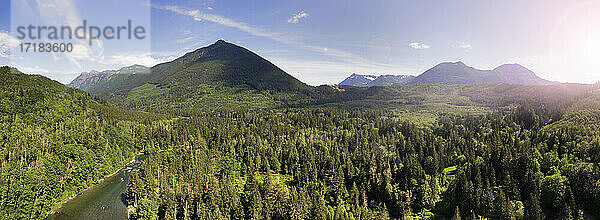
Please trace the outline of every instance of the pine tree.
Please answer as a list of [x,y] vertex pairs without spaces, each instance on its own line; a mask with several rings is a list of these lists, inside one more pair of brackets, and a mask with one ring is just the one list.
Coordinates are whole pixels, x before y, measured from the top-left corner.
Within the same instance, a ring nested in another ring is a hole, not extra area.
[[537,220],[541,220],[544,219],[544,216],[541,209],[540,204],[539,198],[537,197],[538,193],[530,193],[529,199],[528,200],[526,204],[525,217],[525,219]]
[[452,218],[452,220],[461,220],[461,218],[460,211],[458,206],[456,206],[455,209],[454,214]]

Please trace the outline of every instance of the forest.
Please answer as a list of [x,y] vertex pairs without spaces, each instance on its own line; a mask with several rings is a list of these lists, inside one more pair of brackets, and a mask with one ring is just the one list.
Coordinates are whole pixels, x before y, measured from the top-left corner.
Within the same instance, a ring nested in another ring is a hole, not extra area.
[[107,175],[114,172],[131,160],[133,156],[142,150],[143,143],[136,134],[153,120],[159,120],[161,116],[153,115],[136,111],[126,110],[107,105],[103,101],[92,97],[82,91],[69,88],[59,83],[40,76],[29,76],[7,67],[0,67],[0,156],[1,160],[0,175],[0,219],[33,219],[44,218],[63,201],[79,193]]
[[[404,121],[387,112],[377,111],[357,111],[322,109],[267,112],[219,112],[188,119],[176,120],[148,134],[153,141],[149,150],[150,158],[134,176],[128,191],[128,198],[136,209],[131,217],[139,219],[400,219],[579,219],[586,215],[596,215],[600,204],[600,171],[598,165],[600,158],[600,137],[597,129],[599,112],[574,113],[557,122],[543,109],[532,107],[520,107],[513,110],[480,116],[441,116],[432,127],[419,127]],[[580,121],[587,121],[587,126],[581,126]]]
[[44,219],[63,202],[119,169],[139,153],[148,155],[140,169],[132,172],[126,197],[131,219],[581,219],[591,216],[600,216],[600,96],[597,85],[565,85],[541,87],[506,85],[422,85],[393,87],[349,88],[347,94],[331,93],[321,86],[308,95],[325,94],[308,105],[299,102],[284,108],[263,109],[235,108],[191,111],[157,106],[146,108],[147,112],[123,108],[41,76],[26,75],[7,67],[1,67],[0,73],[0,219]]

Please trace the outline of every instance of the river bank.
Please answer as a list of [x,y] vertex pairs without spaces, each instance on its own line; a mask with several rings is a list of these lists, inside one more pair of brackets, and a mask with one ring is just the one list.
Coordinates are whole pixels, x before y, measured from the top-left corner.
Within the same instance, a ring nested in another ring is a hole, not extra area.
[[47,217],[49,219],[127,219],[126,189],[129,182],[129,177],[132,170],[138,169],[142,162],[146,157],[142,154],[138,154],[128,163],[124,167],[109,175],[101,179],[97,183],[85,190],[80,194],[65,201]]

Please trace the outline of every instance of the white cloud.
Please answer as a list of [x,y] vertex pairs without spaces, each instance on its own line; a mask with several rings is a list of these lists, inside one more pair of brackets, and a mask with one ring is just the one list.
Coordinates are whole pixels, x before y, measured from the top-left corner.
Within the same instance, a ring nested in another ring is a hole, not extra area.
[[149,67],[176,59],[176,56],[160,57],[154,56],[149,53],[129,53],[127,54],[118,54],[109,56],[105,60],[105,64],[124,66],[129,66],[137,64],[147,66]]
[[147,66],[153,66],[157,64],[167,62],[175,59],[178,56],[172,55],[166,56],[156,55],[156,56],[150,53],[121,53],[113,55],[107,56],[95,57],[92,51],[90,51],[88,47],[80,44],[75,44],[72,52],[66,54],[73,62],[75,64],[81,69],[84,67],[79,64],[79,61],[87,61],[101,63],[104,65],[125,66],[129,66],[137,64]]
[[[202,13],[198,10],[191,10],[175,6],[162,6],[154,4],[150,6],[157,9],[168,10],[180,14],[189,16],[197,21],[201,21],[205,20],[229,27],[235,28],[254,36],[263,37],[291,46],[317,53],[323,54],[324,48],[321,46],[316,46],[293,40],[288,39],[289,35],[267,31],[259,28],[253,27],[245,23],[236,21],[219,15]],[[348,67],[379,69],[399,69],[402,67],[388,65],[379,63],[375,63],[354,54],[341,50],[330,48],[328,47],[326,55],[335,59],[342,61],[342,63],[338,63],[337,65]]]
[[70,58],[80,60],[84,60],[93,61],[94,59],[91,54],[91,52],[89,48],[88,47],[81,44],[74,44],[73,47],[73,51],[69,53],[66,53],[66,55]]
[[206,8],[209,10],[213,10],[213,8],[209,6]]
[[414,49],[429,49],[430,47],[430,46],[423,43],[415,42],[413,42],[409,44],[409,48],[410,47]]
[[469,43],[465,42],[459,42],[455,45],[453,46],[455,47],[459,47],[457,48],[463,49],[468,52],[472,47],[473,46]]
[[20,42],[19,40],[8,33],[3,31],[0,31],[0,57],[7,58],[8,58],[10,50],[15,47],[19,46]]
[[251,27],[243,22],[238,22],[218,15],[201,13],[199,10],[190,10],[178,7],[179,6],[162,6],[152,5],[153,8],[168,10],[179,14],[186,15],[191,17],[197,21],[207,20],[213,22],[226,26],[236,28],[256,36],[267,37],[274,37],[273,34],[267,33],[256,28]]
[[31,67],[27,66],[28,67],[17,65],[16,64],[16,68],[20,71],[27,74],[36,74],[40,75],[44,74],[48,74],[51,73],[47,70],[36,65],[36,66]]
[[191,40],[195,39],[195,37],[189,37],[185,38],[176,40],[176,43],[184,43]]
[[[69,26],[72,28],[82,25],[83,21],[77,8],[73,0],[36,0],[37,5],[41,20],[49,25],[62,26]],[[100,54],[103,49],[100,43],[94,46],[90,46],[90,51]],[[83,45],[87,45],[87,40],[83,39],[73,39]]]
[[41,3],[40,7],[41,6],[45,8],[56,8],[56,5],[52,4],[45,3]]
[[297,14],[296,14],[287,21],[289,23],[295,23],[293,24],[299,23],[302,18],[305,18],[309,16],[309,14],[303,11],[302,11]]
[[[75,3],[73,0],[36,0],[34,1],[37,6],[41,20],[49,25],[62,26],[69,26],[73,28],[82,25],[83,20]],[[65,55],[70,62],[77,67],[82,68],[80,61],[91,61],[95,62],[103,58],[104,52],[104,45],[101,39],[95,39],[93,45],[88,45],[88,40],[82,39],[73,39],[74,43],[73,52],[69,53],[65,53]],[[29,8],[30,8],[26,1],[18,1],[23,3]],[[49,40],[45,42],[52,43],[55,41]]]
[[471,48],[471,44],[464,42],[459,42],[458,46],[461,48],[465,49],[469,49]]

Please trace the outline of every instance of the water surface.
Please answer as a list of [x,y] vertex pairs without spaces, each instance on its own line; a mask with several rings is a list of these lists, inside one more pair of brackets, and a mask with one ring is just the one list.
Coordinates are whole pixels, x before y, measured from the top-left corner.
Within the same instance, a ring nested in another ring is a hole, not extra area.
[[128,179],[132,170],[138,169],[142,160],[146,158],[142,155],[136,157],[136,161],[119,170],[116,174],[107,178],[101,183],[94,186],[85,191],[80,195],[66,203],[52,215],[47,219],[55,220],[68,219],[66,220],[75,219],[127,219],[127,213],[126,190],[129,181]]

